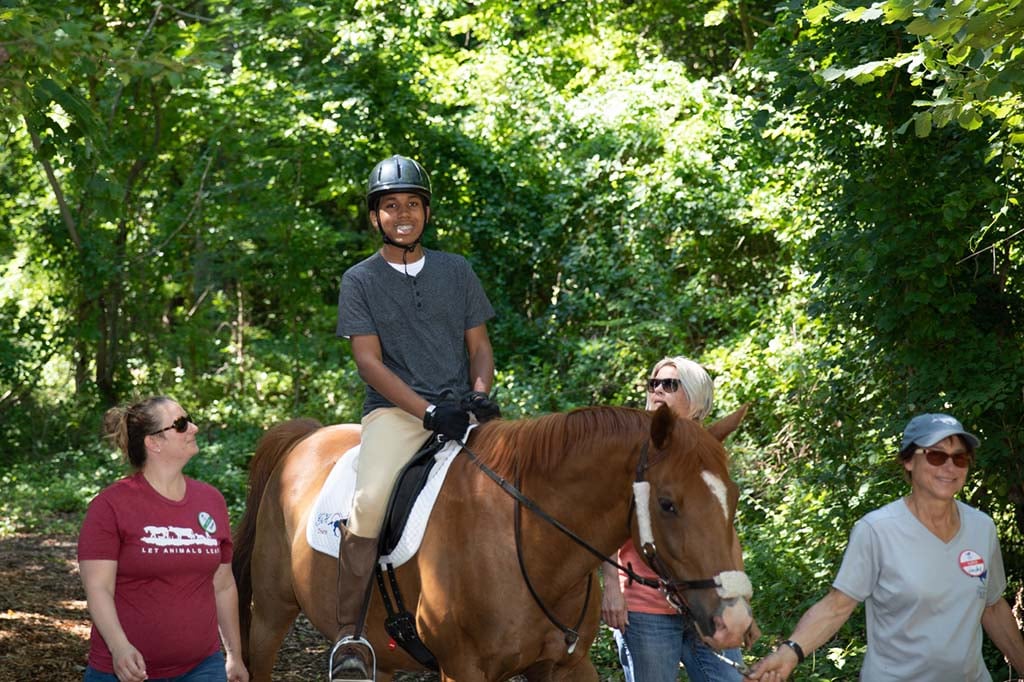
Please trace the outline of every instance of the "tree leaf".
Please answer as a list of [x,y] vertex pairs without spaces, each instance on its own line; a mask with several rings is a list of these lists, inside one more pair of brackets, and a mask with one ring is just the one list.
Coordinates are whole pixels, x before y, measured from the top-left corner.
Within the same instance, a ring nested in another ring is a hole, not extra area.
[[972,48],[966,44],[961,44],[954,47],[947,52],[947,60],[949,64],[955,66],[963,62],[970,53]]
[[957,121],[960,126],[967,130],[975,130],[982,125],[983,119],[979,112],[972,106],[965,106],[957,117]]
[[841,15],[846,10],[834,2],[828,1],[819,4],[804,11],[804,15],[812,25],[817,25],[832,17]]
[[920,112],[914,115],[915,135],[920,138],[927,137],[930,135],[932,128],[932,114],[929,110],[924,112]]

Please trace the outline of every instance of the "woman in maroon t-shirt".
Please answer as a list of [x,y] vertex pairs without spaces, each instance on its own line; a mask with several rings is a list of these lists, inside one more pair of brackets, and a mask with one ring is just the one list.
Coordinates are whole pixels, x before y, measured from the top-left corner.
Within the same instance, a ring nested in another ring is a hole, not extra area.
[[185,476],[182,470],[198,450],[195,438],[198,429],[178,403],[167,397],[153,397],[130,406],[110,409],[104,417],[104,432],[124,454],[136,472],[102,490],[90,504],[78,540],[78,561],[93,624],[85,682],[137,682],[167,678],[247,682],[249,677],[241,657],[237,591],[231,569],[232,549],[229,520],[223,496],[215,487]]

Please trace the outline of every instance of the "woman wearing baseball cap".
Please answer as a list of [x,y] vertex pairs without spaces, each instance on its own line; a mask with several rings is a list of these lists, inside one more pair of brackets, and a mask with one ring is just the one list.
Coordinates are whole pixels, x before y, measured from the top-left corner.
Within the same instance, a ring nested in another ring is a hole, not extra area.
[[982,629],[1016,669],[1024,673],[1024,641],[1002,592],[1006,586],[1002,557],[992,518],[956,499],[964,484],[980,440],[949,414],[924,414],[914,417],[905,428],[898,457],[911,488],[910,494],[862,517],[853,528],[843,561],[829,593],[802,616],[790,638],[755,666],[750,678],[772,682],[786,679],[803,658],[832,638],[860,602],[865,602],[868,644],[859,679],[874,682],[925,680],[932,682],[991,682],[982,655]]

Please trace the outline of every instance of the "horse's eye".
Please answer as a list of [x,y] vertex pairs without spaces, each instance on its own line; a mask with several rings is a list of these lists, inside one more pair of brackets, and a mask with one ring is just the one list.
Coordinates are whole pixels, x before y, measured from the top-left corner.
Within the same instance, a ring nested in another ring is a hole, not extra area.
[[662,510],[667,513],[675,514],[679,513],[675,505],[671,499],[665,498],[659,498],[659,504]]

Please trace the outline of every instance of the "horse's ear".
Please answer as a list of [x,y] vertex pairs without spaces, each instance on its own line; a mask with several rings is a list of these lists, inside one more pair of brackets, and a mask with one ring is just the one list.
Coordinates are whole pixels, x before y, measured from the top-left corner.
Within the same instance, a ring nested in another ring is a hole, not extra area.
[[673,424],[676,417],[670,408],[663,403],[654,413],[651,429],[651,435],[652,441],[656,449],[665,449],[672,431]]
[[745,403],[736,411],[724,418],[710,425],[707,429],[719,442],[723,442],[739,425],[747,413],[749,405]]

